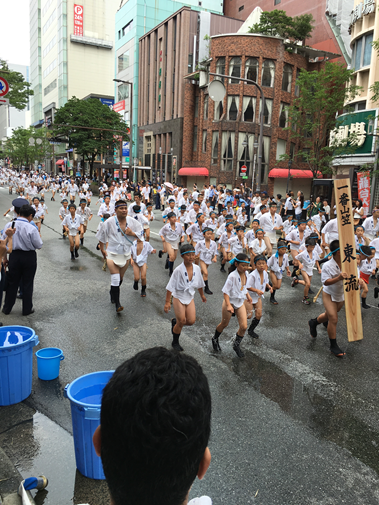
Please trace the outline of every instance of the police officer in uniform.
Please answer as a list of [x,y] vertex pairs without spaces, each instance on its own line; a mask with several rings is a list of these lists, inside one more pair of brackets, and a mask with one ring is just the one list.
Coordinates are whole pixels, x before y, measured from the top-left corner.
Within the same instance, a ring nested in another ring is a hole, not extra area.
[[34,313],[32,300],[34,279],[37,267],[37,262],[36,249],[41,249],[43,243],[35,225],[31,223],[34,213],[34,209],[29,205],[23,205],[20,210],[19,215],[16,219],[6,225],[4,231],[12,226],[16,229],[13,238],[13,250],[9,257],[8,271],[7,275],[8,283],[4,305],[2,311],[5,314],[9,314],[13,308],[16,298],[18,287],[21,281],[23,285],[22,315],[25,316]]

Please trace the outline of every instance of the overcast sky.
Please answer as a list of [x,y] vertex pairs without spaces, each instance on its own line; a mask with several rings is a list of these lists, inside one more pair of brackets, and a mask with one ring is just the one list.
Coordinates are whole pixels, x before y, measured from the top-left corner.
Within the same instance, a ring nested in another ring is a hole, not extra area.
[[29,21],[29,0],[1,0],[1,7],[0,11],[1,21],[1,27],[0,31],[1,37],[0,58],[14,64],[29,65],[30,61]]

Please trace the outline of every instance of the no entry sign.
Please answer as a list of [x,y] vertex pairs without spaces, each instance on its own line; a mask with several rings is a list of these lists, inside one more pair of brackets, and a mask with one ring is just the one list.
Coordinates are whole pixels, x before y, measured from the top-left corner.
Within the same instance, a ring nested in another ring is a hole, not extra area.
[[247,166],[245,165],[244,164],[241,168],[241,173],[246,173],[247,171]]
[[9,85],[7,81],[4,77],[0,77],[0,97],[4,97],[9,91]]

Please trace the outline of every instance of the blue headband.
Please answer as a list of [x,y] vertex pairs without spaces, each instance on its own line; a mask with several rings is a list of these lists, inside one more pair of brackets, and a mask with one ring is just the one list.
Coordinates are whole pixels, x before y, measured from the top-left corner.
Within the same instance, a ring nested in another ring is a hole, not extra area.
[[277,259],[279,255],[279,249],[281,248],[285,248],[286,250],[287,246],[285,245],[279,245],[281,246],[277,246],[277,250],[275,256]]
[[195,253],[195,250],[187,250],[189,251],[182,252],[181,255],[182,257],[184,254],[191,253]]
[[341,248],[338,248],[336,249],[335,250],[330,252],[325,258],[325,259],[331,256]]
[[241,263],[245,263],[250,264],[250,261],[243,260],[237,259],[236,257],[229,261],[229,264],[232,265],[236,262]]
[[363,252],[362,250],[362,246],[359,246],[359,253],[365,255],[366,257],[370,257],[371,255],[371,254],[369,255]]

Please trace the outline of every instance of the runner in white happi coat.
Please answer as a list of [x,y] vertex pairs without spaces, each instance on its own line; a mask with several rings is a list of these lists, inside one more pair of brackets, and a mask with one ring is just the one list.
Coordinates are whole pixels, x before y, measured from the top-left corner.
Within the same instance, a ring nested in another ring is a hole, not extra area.
[[156,250],[152,247],[150,243],[145,241],[135,240],[132,245],[131,252],[133,263],[134,280],[133,289],[138,291],[138,284],[141,279],[141,297],[146,297],[146,285],[147,263],[148,256],[151,254],[155,254]]
[[80,232],[82,221],[80,217],[76,213],[76,206],[73,202],[68,205],[69,214],[65,216],[62,222],[62,226],[68,235],[69,239],[71,256],[71,260],[74,260],[79,257],[78,251],[79,247],[79,242]]
[[217,263],[217,244],[212,238],[213,233],[212,228],[206,227],[203,229],[204,239],[200,241],[198,241],[195,247],[195,254],[199,259],[201,272],[204,280],[205,286],[205,293],[211,295],[214,293],[209,289],[208,278],[208,267],[212,262]]
[[265,232],[265,241],[267,246],[268,256],[271,256],[272,252],[272,247],[276,242],[276,232],[283,230],[283,223],[282,219],[280,215],[276,213],[277,205],[274,201],[269,204],[269,211],[261,216],[260,221],[260,226]]
[[167,269],[169,269],[169,275],[172,275],[175,259],[176,259],[179,246],[184,240],[185,235],[183,227],[177,220],[176,216],[174,212],[171,212],[167,214],[168,222],[163,226],[159,232],[163,245],[163,250],[159,250],[159,258],[162,258],[163,254],[166,253],[168,254],[165,267]]
[[247,281],[247,289],[250,293],[253,307],[255,312],[254,317],[248,329],[248,334],[253,338],[259,338],[259,335],[254,332],[260,322],[262,315],[262,300],[266,287],[273,295],[273,289],[270,285],[268,275],[266,270],[267,266],[267,259],[263,256],[255,256],[254,260],[255,268],[248,276]]

